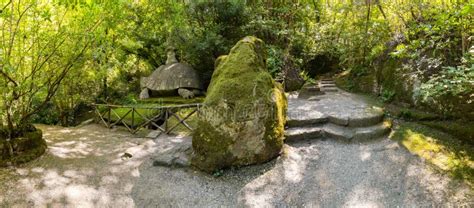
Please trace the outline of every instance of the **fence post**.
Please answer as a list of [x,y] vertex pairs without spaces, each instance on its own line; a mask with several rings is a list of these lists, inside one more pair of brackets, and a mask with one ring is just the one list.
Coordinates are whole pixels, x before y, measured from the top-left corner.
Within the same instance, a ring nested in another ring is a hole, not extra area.
[[111,124],[110,126],[111,120],[111,107],[110,106],[106,106],[108,107],[108,114],[107,127],[110,128],[111,128]]
[[132,107],[132,119],[131,128],[134,129],[134,115],[135,107]]
[[169,117],[168,113],[168,109],[165,108],[165,132],[169,131],[168,130],[168,115]]

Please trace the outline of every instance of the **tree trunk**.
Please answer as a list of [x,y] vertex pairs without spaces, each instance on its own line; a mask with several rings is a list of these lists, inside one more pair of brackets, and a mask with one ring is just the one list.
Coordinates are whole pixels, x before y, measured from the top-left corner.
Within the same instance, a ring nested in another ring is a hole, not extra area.
[[[365,28],[365,40],[368,41],[369,36],[368,33],[370,20],[371,6],[371,0],[366,0],[367,6],[367,12]],[[366,42],[364,45],[363,50],[363,54],[362,58],[364,59],[364,64],[365,62],[365,58],[367,53],[367,49],[368,43]]]
[[9,156],[10,158],[13,157],[14,151],[13,153],[13,148],[11,144],[11,140],[13,139],[14,135],[14,127],[10,112],[9,113],[9,109],[8,108],[6,113],[7,113],[8,137],[6,140],[6,143],[8,147]]

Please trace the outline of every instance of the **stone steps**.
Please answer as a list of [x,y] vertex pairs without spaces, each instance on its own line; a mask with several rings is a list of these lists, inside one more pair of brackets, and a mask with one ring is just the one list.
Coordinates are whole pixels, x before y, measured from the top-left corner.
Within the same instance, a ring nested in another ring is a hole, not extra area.
[[356,116],[348,118],[349,117],[338,117],[334,115],[329,115],[328,118],[329,122],[335,124],[342,126],[357,127],[366,127],[375,125],[383,121],[384,115],[382,114],[375,114],[373,115],[368,115],[356,117]]
[[300,91],[300,92],[298,96],[299,99],[307,99],[314,96],[323,95],[324,93],[320,88],[318,85],[306,85],[308,86],[304,86]]
[[323,88],[322,91],[325,92],[336,92],[339,90],[336,88]]
[[[356,95],[339,90],[332,79],[323,79],[316,85],[306,85],[300,92],[298,99],[292,99],[289,106],[291,109],[288,114],[287,124],[287,128],[285,132],[286,141],[292,141],[325,137],[326,138],[340,139],[346,141],[363,141],[381,137],[387,134],[390,130],[390,126],[388,122],[384,122],[384,114],[382,109],[370,105],[362,98]],[[326,94],[323,92],[338,92]],[[324,93],[324,95],[319,95],[316,93]]]
[[321,125],[310,127],[296,127],[290,128],[285,131],[285,141],[295,141],[305,139],[315,139],[323,137],[336,139],[340,139],[344,141],[364,141],[381,137],[390,131],[390,126],[387,121],[373,126],[367,127],[354,127],[340,126],[335,124],[329,123]]
[[323,133],[324,133],[322,128],[320,127],[294,127],[296,128],[291,128],[286,130],[285,133],[285,141],[295,141],[305,139],[311,139],[318,138],[322,137]]
[[321,114],[321,115],[316,116],[312,116],[306,115],[305,117],[301,117],[293,118],[290,116],[288,117],[287,122],[287,127],[291,128],[294,127],[303,127],[314,126],[314,125],[327,123],[329,120],[327,116]]
[[323,78],[323,79],[319,81],[318,86],[320,87],[321,91],[326,92],[337,92],[338,90],[337,85],[336,87],[335,81],[329,78]]

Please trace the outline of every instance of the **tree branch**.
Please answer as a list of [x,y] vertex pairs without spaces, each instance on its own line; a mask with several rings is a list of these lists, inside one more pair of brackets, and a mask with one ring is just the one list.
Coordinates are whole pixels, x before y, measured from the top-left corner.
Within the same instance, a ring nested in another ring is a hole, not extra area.
[[12,2],[12,0],[11,0],[3,7],[2,8],[0,11],[0,14],[4,12],[2,11],[5,10]]
[[5,74],[7,73],[3,71],[3,64],[0,69],[0,74],[9,82],[13,83],[15,85],[13,86],[18,86],[17,82],[7,74]]

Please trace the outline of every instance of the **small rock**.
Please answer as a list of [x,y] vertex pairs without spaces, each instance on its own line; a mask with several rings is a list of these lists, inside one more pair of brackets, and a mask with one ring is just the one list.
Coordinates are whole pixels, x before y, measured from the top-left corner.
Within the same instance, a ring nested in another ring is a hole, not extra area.
[[307,100],[310,101],[320,101],[320,99],[315,97],[311,97]]
[[164,155],[160,157],[154,158],[153,166],[173,167],[179,167],[177,168],[188,167],[189,165],[189,160],[188,156],[184,154],[179,154],[181,155],[174,155],[176,156],[168,155]]
[[189,158],[192,152],[192,144],[190,139],[188,139],[181,142],[171,143],[169,147],[166,148],[167,150],[163,152],[160,152],[157,156],[153,158],[153,166],[174,167],[180,168],[184,167],[188,167],[190,165],[190,161]]
[[161,135],[162,132],[158,130],[154,131],[152,131],[145,137],[149,138],[153,138],[154,139]]
[[133,155],[129,153],[125,152],[121,157],[124,159],[128,159],[133,157]]
[[79,127],[85,126],[90,124],[94,122],[94,119],[91,118],[91,119],[86,120],[80,123],[78,126]]

